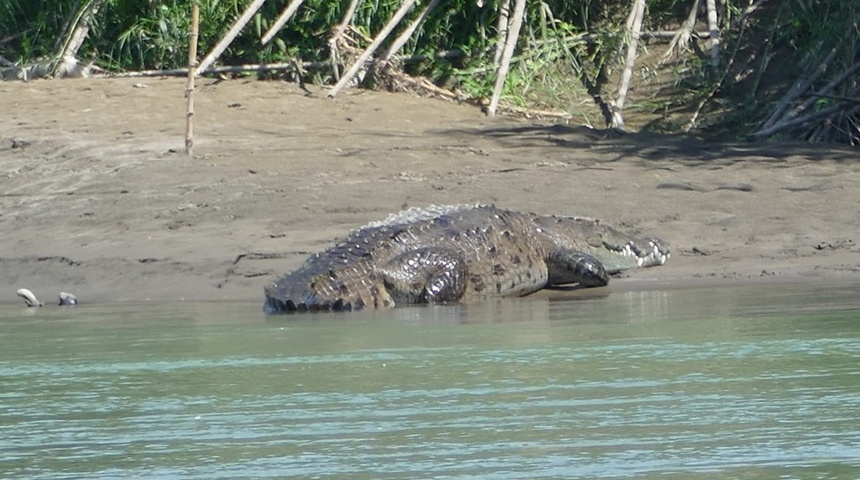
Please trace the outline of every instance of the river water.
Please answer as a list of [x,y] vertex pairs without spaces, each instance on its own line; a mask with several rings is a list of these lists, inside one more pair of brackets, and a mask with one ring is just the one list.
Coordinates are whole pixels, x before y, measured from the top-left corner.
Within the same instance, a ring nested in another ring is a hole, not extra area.
[[664,291],[617,292],[602,296],[551,293],[532,298],[489,302],[481,305],[396,309],[392,311],[265,317],[258,304],[192,303],[57,307],[27,310],[19,305],[0,305],[0,478],[42,479],[295,478],[347,479],[730,478],[860,478],[860,285],[771,285]]

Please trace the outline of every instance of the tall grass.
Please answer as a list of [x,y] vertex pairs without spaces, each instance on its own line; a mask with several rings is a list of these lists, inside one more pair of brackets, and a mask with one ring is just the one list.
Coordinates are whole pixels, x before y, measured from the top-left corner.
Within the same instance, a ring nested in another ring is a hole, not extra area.
[[[712,94],[724,125],[737,129],[750,128],[801,73],[814,67],[822,55],[836,47],[840,52],[834,70],[856,61],[859,21],[856,0],[795,0],[771,1],[749,18],[743,36],[737,19],[747,0],[718,0],[725,52],[738,48],[737,60],[714,69],[695,55],[669,67],[675,70],[677,96],[651,99],[654,111],[667,111]],[[585,94],[609,96],[614,86],[609,81],[625,38],[624,24],[630,7],[630,0],[528,0],[524,26],[503,97],[512,105],[548,107],[573,112],[588,98]],[[178,68],[184,65],[187,57],[187,37],[191,0],[105,0],[79,56],[111,71]],[[448,0],[435,10],[402,51],[407,55],[424,55],[430,60],[405,66],[410,71],[475,97],[488,97],[495,79],[492,62],[497,35],[495,28],[499,0]],[[350,0],[305,0],[297,14],[268,46],[261,46],[259,38],[286,5],[287,0],[269,0],[219,60],[224,64],[280,62],[298,57],[305,61],[328,63],[330,29],[339,22]],[[29,63],[56,51],[64,23],[78,11],[85,0],[6,0],[0,3],[0,56],[12,62]],[[220,39],[251,0],[201,0],[200,51],[205,53]],[[403,0],[363,0],[351,24],[370,38],[379,32]],[[663,30],[677,27],[687,15],[693,0],[649,0],[646,29]],[[438,51],[461,51],[460,57],[436,58]],[[330,74],[317,77],[329,81]]]

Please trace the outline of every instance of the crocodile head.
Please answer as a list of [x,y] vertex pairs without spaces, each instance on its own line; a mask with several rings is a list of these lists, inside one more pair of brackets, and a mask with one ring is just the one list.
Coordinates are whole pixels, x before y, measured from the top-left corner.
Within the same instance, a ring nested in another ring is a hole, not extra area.
[[552,238],[557,244],[592,255],[602,263],[607,273],[612,274],[628,269],[661,265],[668,260],[670,253],[669,245],[660,239],[649,237],[632,237],[590,218],[578,217],[537,217],[536,222],[540,228]]

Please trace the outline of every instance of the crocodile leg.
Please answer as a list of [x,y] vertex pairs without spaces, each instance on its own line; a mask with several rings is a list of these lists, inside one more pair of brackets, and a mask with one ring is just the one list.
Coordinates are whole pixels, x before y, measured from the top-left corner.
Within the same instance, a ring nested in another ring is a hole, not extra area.
[[548,277],[547,286],[555,286],[576,283],[583,287],[596,287],[608,285],[609,278],[602,263],[596,258],[586,253],[567,249],[559,249],[549,253],[546,259],[548,270]]
[[448,249],[427,247],[414,250],[398,255],[380,268],[379,272],[389,293],[396,302],[413,303],[438,303],[455,302],[461,299],[465,291],[467,267],[462,256]]

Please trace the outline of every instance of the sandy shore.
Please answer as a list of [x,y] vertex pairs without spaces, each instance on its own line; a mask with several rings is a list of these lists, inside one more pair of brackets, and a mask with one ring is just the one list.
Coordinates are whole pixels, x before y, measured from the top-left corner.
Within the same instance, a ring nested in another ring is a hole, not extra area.
[[352,229],[409,206],[456,203],[491,203],[514,210],[592,216],[626,231],[661,237],[673,246],[672,259],[663,267],[636,271],[613,281],[613,289],[672,287],[734,282],[853,281],[860,279],[860,164],[856,150],[806,144],[708,144],[685,139],[644,135],[619,135],[579,127],[508,118],[487,118],[477,109],[414,96],[353,90],[327,101],[322,90],[309,97],[292,85],[276,82],[203,80],[197,94],[195,159],[184,156],[184,84],[181,78],[12,82],[0,83],[0,232],[0,302],[19,302],[14,291],[26,286],[48,301],[62,290],[74,292],[85,302],[152,300],[262,300],[262,286]]

